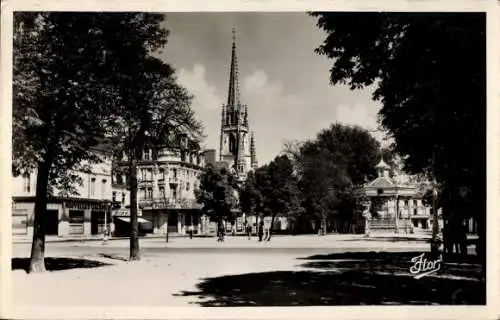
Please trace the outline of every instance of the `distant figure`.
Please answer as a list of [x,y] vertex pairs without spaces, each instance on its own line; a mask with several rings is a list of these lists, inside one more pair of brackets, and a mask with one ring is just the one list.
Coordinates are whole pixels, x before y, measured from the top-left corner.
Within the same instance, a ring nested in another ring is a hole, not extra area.
[[466,256],[468,255],[468,251],[467,236],[468,229],[466,225],[462,222],[460,225],[461,229],[460,231],[461,231],[458,236],[458,241],[460,250],[460,254]]
[[259,224],[258,233],[259,242],[261,242],[263,238],[264,232],[264,222],[262,219]]
[[193,228],[193,226],[191,225],[188,226],[188,230],[189,238],[192,239],[193,237],[193,231],[194,233]]
[[448,221],[444,226],[442,233],[443,233],[443,242],[444,252],[447,254],[452,255],[453,253],[453,237],[451,225]]
[[251,238],[252,228],[250,224],[246,224],[246,233],[249,241]]
[[266,241],[270,241],[270,227],[266,226],[264,229],[264,238]]
[[217,229],[217,233],[218,237],[217,241],[220,242],[224,242],[224,228],[222,224],[223,223],[219,223]]

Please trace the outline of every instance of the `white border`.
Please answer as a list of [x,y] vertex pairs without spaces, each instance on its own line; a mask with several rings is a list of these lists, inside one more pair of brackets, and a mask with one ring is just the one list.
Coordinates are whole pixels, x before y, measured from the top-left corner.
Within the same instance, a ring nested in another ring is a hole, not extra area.
[[[204,0],[175,1],[171,0],[159,1],[16,1],[2,2],[1,55],[1,74],[2,80],[0,118],[0,180],[3,184],[0,188],[0,252],[1,257],[0,270],[0,314],[2,318],[51,319],[91,318],[150,319],[175,318],[206,319],[256,319],[340,318],[349,319],[401,319],[406,318],[433,319],[491,319],[499,317],[498,307],[495,307],[499,297],[499,280],[498,251],[500,224],[497,210],[500,192],[499,184],[500,174],[499,142],[500,74],[500,55],[499,46],[500,36],[499,1],[476,0],[462,1],[447,0],[435,1],[360,0],[356,1],[302,0],[245,1],[241,0],[208,1]],[[207,11],[385,11],[457,12],[482,11],[487,12],[487,40],[488,118],[487,122],[488,216],[487,232],[488,238],[487,307],[461,306],[384,307],[380,306],[352,307],[234,308],[161,308],[144,306],[140,308],[122,307],[83,307],[11,308],[10,294],[11,282],[10,272],[11,240],[11,196],[9,188],[11,179],[11,113],[12,11],[29,11],[147,11],[170,12]]]

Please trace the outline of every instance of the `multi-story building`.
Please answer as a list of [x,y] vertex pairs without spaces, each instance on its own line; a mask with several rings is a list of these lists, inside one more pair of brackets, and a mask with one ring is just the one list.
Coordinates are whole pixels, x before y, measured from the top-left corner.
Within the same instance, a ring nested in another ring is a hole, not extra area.
[[[199,177],[205,165],[204,153],[193,147],[186,134],[170,145],[154,150],[145,150],[142,157],[137,164],[138,193],[137,198],[142,219],[149,221],[153,224],[153,234],[175,233],[185,235],[187,226],[192,226],[196,231],[200,231],[200,206],[196,201],[194,190],[199,187]],[[128,178],[125,173],[114,174],[114,184],[117,191]],[[117,166],[126,167],[126,157],[117,163]]]
[[[75,172],[81,180],[81,184],[75,184],[75,194],[69,194],[64,190],[53,188],[53,192],[48,198],[47,210],[45,219],[46,223],[46,234],[64,237],[72,236],[81,237],[88,237],[102,234],[106,223],[112,223],[112,192],[111,169],[112,159],[105,146],[99,146],[93,150],[103,159],[101,163],[90,165],[90,172]],[[36,171],[12,178],[12,219],[13,235],[31,237],[33,232],[34,211],[36,190]]]

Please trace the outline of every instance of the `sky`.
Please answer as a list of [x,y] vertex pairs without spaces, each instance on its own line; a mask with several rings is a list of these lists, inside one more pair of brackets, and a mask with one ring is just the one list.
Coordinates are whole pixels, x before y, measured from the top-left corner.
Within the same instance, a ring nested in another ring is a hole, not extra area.
[[[198,119],[203,122],[205,129],[204,148],[218,150],[222,105],[227,98],[232,39],[232,27],[236,29],[236,41],[239,69],[239,80],[241,103],[248,105],[250,130],[254,132],[257,156],[260,165],[267,163],[282,151],[285,142],[312,139],[322,130],[337,122],[360,126],[369,130],[377,130],[377,115],[380,104],[371,100],[372,88],[352,91],[346,86],[330,86],[329,81],[329,71],[333,61],[313,52],[322,42],[327,35],[316,26],[316,19],[304,13],[167,13],[164,25],[170,32],[168,43],[161,53],[161,58],[169,62],[176,70],[179,83],[185,87],[194,95],[193,108]],[[380,139],[382,134],[375,132],[375,136]]]

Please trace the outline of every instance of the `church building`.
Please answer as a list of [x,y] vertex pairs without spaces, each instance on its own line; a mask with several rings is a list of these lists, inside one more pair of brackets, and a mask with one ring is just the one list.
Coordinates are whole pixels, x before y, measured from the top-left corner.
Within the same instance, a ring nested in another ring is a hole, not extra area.
[[249,131],[248,110],[248,106],[240,102],[238,63],[237,59],[235,35],[235,31],[233,28],[233,38],[231,58],[227,102],[222,106],[221,115],[220,147],[219,154],[219,162],[225,166],[234,170],[240,181],[244,181],[249,171],[258,167],[255,149],[255,143],[253,133]]

